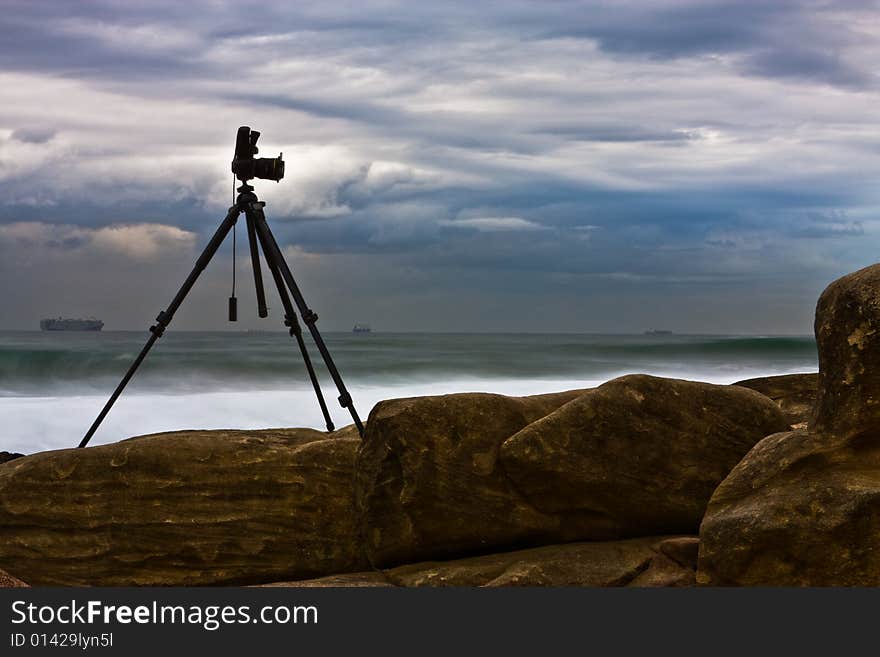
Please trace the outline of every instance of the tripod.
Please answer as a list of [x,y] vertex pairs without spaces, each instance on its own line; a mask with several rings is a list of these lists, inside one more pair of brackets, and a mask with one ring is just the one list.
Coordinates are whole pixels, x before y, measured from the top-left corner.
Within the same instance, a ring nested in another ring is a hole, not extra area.
[[[284,322],[291,336],[296,338],[328,430],[332,431],[334,427],[304,341],[302,330],[296,316],[291,296],[318,349],[339,393],[338,402],[350,413],[359,433],[363,438],[364,428],[350,396],[316,325],[318,317],[307,305],[268,225],[263,209],[266,204],[258,199],[252,186],[245,182],[238,188],[238,197],[195,264],[193,269],[167,308],[157,315],[155,324],[149,328],[151,335],[142,349],[79,444],[80,448],[85,447],[156,341],[162,335],[199,276],[215,254],[229,232],[235,225],[241,213],[245,214],[248,237],[255,282],[259,317],[267,317],[267,311],[261,273],[258,246],[263,253],[285,311]],[[235,307],[230,303],[230,319],[234,319]]]

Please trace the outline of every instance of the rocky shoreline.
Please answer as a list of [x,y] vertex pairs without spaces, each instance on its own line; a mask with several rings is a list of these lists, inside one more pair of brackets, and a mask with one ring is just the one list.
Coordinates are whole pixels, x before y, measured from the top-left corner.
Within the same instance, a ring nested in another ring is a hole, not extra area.
[[626,375],[593,389],[518,398],[479,393],[387,400],[372,409],[363,441],[350,427],[328,434],[308,429],[169,432],[83,449],[59,450],[14,458],[0,465],[0,568],[33,585],[510,586],[880,585],[880,557],[874,548],[880,525],[880,458],[874,431],[880,412],[880,381],[873,364],[880,359],[880,264],[832,283],[820,298],[815,322],[821,372],[749,380],[726,386],[641,375]]

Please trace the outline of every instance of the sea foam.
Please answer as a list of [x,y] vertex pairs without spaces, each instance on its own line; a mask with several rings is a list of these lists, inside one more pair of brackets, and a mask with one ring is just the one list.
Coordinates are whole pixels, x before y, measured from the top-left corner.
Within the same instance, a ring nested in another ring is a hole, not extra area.
[[[233,392],[227,391],[181,394],[134,393],[121,395],[89,444],[96,445],[150,433],[189,429],[298,427],[326,428],[312,389],[306,388]],[[76,446],[107,400],[108,395],[0,397],[0,416],[3,424],[0,450],[25,453]],[[364,421],[374,405],[383,399],[468,392],[488,392],[516,396],[520,396],[594,387],[607,379],[490,379],[456,378],[437,382],[416,381],[406,384],[384,385],[360,385],[355,382],[347,382],[356,406]],[[681,372],[655,371],[651,373],[723,384],[754,376],[789,373],[784,371],[737,370],[728,372],[699,371],[683,377]],[[352,423],[349,414],[336,403],[336,391],[328,380],[324,391],[336,428]]]

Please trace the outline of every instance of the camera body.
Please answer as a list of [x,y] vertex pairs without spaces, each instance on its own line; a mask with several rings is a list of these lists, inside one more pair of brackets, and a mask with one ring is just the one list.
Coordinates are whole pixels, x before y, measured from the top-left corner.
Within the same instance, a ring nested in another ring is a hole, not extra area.
[[280,181],[284,175],[284,164],[281,153],[277,158],[257,158],[253,157],[258,153],[257,141],[261,133],[257,131],[253,131],[247,126],[241,126],[237,133],[235,153],[232,163],[232,171],[239,180],[243,182],[256,178]]

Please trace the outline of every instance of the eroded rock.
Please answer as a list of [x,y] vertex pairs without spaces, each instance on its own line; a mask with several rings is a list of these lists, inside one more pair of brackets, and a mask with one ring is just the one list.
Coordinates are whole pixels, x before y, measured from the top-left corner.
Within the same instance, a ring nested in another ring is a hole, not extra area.
[[809,420],[816,397],[818,384],[818,373],[804,373],[757,378],[740,381],[734,384],[755,390],[774,400],[784,412],[792,428],[804,428]]
[[876,548],[880,528],[880,433],[873,432],[841,439],[802,430],[773,435],[760,442],[731,473],[713,495],[700,531],[702,545],[698,581],[706,585],[863,586],[880,586],[880,551]]
[[765,438],[743,459],[713,494],[700,530],[701,542],[698,576],[700,584],[731,585],[880,586],[880,550],[876,549],[880,528],[880,382],[880,266],[875,265],[832,282],[818,301],[815,324],[820,366],[816,407],[808,429],[781,433]]
[[279,583],[272,586],[371,586],[436,587],[457,586],[480,587],[523,586],[694,586],[695,563],[683,565],[664,555],[663,546],[670,541],[694,542],[696,537],[646,537],[631,540],[563,544],[447,561],[425,562],[401,566],[379,572],[354,573],[345,576]]
[[819,358],[818,390],[814,416],[809,426],[814,431],[837,435],[862,432],[868,429],[880,428],[880,313],[880,265],[873,265],[838,279],[828,286],[818,301],[814,326]]
[[305,428],[243,431],[185,431],[146,436],[97,447],[44,452],[0,465],[0,564],[34,585],[173,585],[253,583],[363,569],[366,564],[359,549],[353,505],[353,469],[359,441],[347,428],[334,436]]
[[711,492],[744,454],[763,436],[789,427],[781,410],[768,398],[748,389],[634,375],[609,382],[594,390],[531,398],[512,398],[499,395],[469,394],[396,400],[379,403],[370,416],[366,438],[358,458],[358,503],[363,512],[363,535],[373,563],[381,566],[566,541],[597,540],[696,531]]
[[539,511],[558,516],[566,532],[581,539],[696,532],[712,492],[736,464],[763,436],[788,428],[788,423],[779,407],[762,394],[737,386],[725,386],[632,374],[610,381],[530,424],[502,444],[501,464],[519,492]]
[[0,569],[0,588],[25,588],[30,586],[28,584],[4,571]]
[[520,429],[584,392],[574,391],[567,393],[519,398],[483,393],[469,393],[382,401],[371,411],[357,466],[357,492],[365,542],[374,564],[383,565],[411,562],[426,558],[448,557],[526,542],[547,542],[558,529],[558,519],[535,510],[516,492],[497,461],[501,443]]

